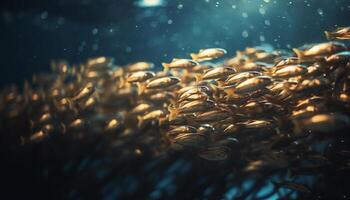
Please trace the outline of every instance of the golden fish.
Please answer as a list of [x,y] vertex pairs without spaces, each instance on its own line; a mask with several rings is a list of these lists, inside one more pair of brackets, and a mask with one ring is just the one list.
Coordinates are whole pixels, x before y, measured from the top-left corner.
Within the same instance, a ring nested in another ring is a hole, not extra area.
[[228,112],[219,110],[211,110],[213,111],[208,111],[203,113],[197,114],[195,120],[196,122],[205,123],[219,121],[223,120],[227,118],[232,115]]
[[145,113],[151,109],[152,108],[154,107],[151,104],[147,103],[142,103],[138,105],[132,109],[130,113],[132,114],[141,115]]
[[127,66],[126,67],[126,71],[130,72],[145,71],[152,69],[154,66],[154,64],[153,63],[145,62],[138,62],[131,64]]
[[106,131],[114,131],[118,128],[119,128],[121,124],[119,120],[117,119],[112,119],[108,121],[107,122],[105,128]]
[[173,137],[181,133],[195,133],[197,132],[197,128],[193,127],[194,126],[182,125],[184,126],[179,126],[168,131],[166,134],[167,137]]
[[230,85],[235,84],[239,82],[242,82],[244,80],[258,76],[261,76],[262,74],[261,72],[255,71],[246,71],[248,72],[243,72],[235,74],[230,75],[224,82],[224,85]]
[[95,91],[95,86],[91,83],[88,84],[77,93],[72,99],[74,101],[78,101],[87,97],[90,97]]
[[204,101],[198,100],[197,101],[193,101],[189,102],[178,108],[172,108],[171,106],[168,108],[170,113],[169,118],[170,121],[175,118],[178,114],[189,113],[204,111],[211,108],[215,107],[215,102],[208,100]]
[[335,30],[336,31],[331,32],[327,31],[324,32],[328,40],[350,40],[350,27],[340,27]]
[[271,77],[267,76],[257,76],[243,81],[239,83],[235,86],[227,86],[223,88],[222,89],[229,95],[239,94],[243,94],[252,92],[265,88],[272,83],[272,81]]
[[332,55],[325,58],[326,62],[334,64],[346,64],[350,63],[350,51],[345,51],[343,52],[337,53]]
[[302,65],[285,65],[287,66],[280,67],[273,71],[272,75],[273,77],[282,78],[287,78],[302,75],[307,73],[308,71],[306,67]]
[[137,116],[138,121],[138,125],[136,125],[140,128],[146,123],[150,121],[159,119],[160,118],[165,117],[166,113],[162,110],[156,110],[152,111],[148,113],[143,116]]
[[210,48],[208,49],[201,49],[197,54],[193,53],[192,52],[191,56],[194,61],[202,61],[215,59],[223,56],[228,53],[227,52],[225,49],[219,48]]
[[147,81],[146,84],[139,84],[138,82],[138,93],[141,94],[147,89],[156,89],[165,88],[178,84],[180,81],[180,79],[176,77],[170,77],[166,76],[168,77],[164,77],[152,79]]
[[298,57],[300,59],[317,58],[322,57],[333,54],[338,52],[347,50],[347,48],[344,44],[336,42],[328,42],[326,43],[322,43],[315,45],[310,48],[303,51],[295,48],[293,50]]
[[132,73],[127,76],[126,81],[130,83],[137,82],[142,82],[154,77],[155,77],[155,73],[150,71],[140,71]]
[[235,69],[230,67],[218,67],[216,68],[210,69],[204,72],[204,74],[198,75],[196,77],[196,81],[199,82],[203,80],[210,80],[214,79],[225,78],[230,75],[234,73],[235,73]]
[[296,130],[307,130],[321,132],[331,132],[346,127],[350,124],[350,120],[349,116],[339,113],[327,113],[325,114],[317,114],[311,117],[310,118],[295,122],[296,126]]
[[173,59],[171,63],[162,63],[162,67],[163,66],[165,71],[168,71],[170,69],[185,69],[192,68],[198,65],[198,63],[192,60],[186,59],[175,59],[177,58]]

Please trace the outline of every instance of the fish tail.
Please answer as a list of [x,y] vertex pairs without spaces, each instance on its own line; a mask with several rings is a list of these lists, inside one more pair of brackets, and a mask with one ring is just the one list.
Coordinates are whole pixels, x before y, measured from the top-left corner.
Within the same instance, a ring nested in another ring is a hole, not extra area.
[[146,89],[146,85],[139,83],[137,83],[138,92],[138,96],[139,95],[143,94]]
[[199,58],[197,54],[193,53],[190,54],[190,55],[192,59],[192,60],[197,61],[199,60]]
[[332,33],[328,31],[324,31],[325,34],[327,39],[329,40],[333,40],[334,38],[333,34]]
[[169,106],[168,109],[170,113],[169,114],[169,121],[171,121],[176,118],[179,112],[178,109],[174,108],[173,108]]
[[144,123],[144,118],[143,120],[142,116],[137,116],[138,124],[137,123],[138,128],[141,128],[142,127]]
[[169,71],[170,67],[169,69],[170,65],[171,64],[166,63],[162,63],[162,65],[164,69],[165,72]]
[[299,58],[303,58],[304,56],[304,52],[298,49],[294,48],[293,49],[293,50],[297,56]]
[[202,80],[202,75],[200,74],[196,74],[195,77],[197,83],[201,82]]

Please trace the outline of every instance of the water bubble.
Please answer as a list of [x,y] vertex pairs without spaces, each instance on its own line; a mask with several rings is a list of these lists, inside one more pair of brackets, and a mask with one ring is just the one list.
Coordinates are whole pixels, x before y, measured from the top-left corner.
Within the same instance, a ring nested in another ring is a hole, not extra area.
[[180,10],[183,8],[183,4],[178,4],[177,8]]
[[47,19],[48,15],[48,13],[49,12],[45,11],[43,12],[42,12],[40,17],[42,18],[40,19]]
[[318,8],[317,11],[320,16],[323,16],[324,14],[323,10],[320,8]]
[[96,28],[95,27],[92,31],[93,36],[94,35],[98,34],[98,29]]
[[269,3],[271,1],[269,0],[264,0],[265,3]]
[[260,35],[259,39],[262,43],[263,42],[265,41],[265,37],[262,35]]
[[173,22],[170,18],[167,22],[170,26]]
[[243,18],[248,18],[248,14],[245,12],[243,12],[242,15]]
[[265,25],[270,26],[271,24],[269,20],[266,20],[264,21]]
[[265,15],[266,13],[266,12],[265,8],[259,8],[259,12],[261,15]]
[[246,30],[245,29],[242,33],[242,37],[247,38],[249,35],[248,31]]
[[236,5],[232,5],[232,8],[235,9],[238,7]]

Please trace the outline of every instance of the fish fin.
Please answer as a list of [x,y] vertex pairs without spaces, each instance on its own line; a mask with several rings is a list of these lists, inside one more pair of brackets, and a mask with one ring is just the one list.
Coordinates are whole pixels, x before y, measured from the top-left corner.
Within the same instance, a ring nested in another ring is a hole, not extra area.
[[293,50],[297,56],[299,58],[303,58],[304,56],[304,52],[298,49],[294,48],[293,49]]
[[333,40],[334,38],[333,34],[332,33],[328,31],[324,31],[325,34],[327,39],[329,40]]
[[166,63],[162,63],[162,67],[163,66],[165,72],[168,72],[170,68],[170,64]]
[[144,123],[144,118],[143,120],[142,116],[137,116],[138,124],[137,123],[138,128],[141,128],[142,127]]
[[168,108],[168,109],[170,113],[169,114],[169,121],[171,121],[176,118],[176,117],[179,113],[178,109],[174,108],[173,109],[170,105]]
[[240,51],[236,51],[236,57],[243,57],[243,53]]
[[[225,85],[225,81],[223,80],[217,80],[218,87],[223,87]],[[215,85],[214,87],[216,87]]]
[[197,54],[193,53],[190,54],[190,55],[192,59],[192,60],[197,61],[199,60],[199,58]]
[[235,88],[228,88],[224,90],[227,95],[231,97],[232,96],[236,96],[237,94],[235,92]]
[[146,85],[145,84],[137,83],[138,92],[138,96],[139,95],[143,94],[146,89]]
[[198,83],[202,81],[202,75],[201,74],[197,74],[195,75],[196,83]]

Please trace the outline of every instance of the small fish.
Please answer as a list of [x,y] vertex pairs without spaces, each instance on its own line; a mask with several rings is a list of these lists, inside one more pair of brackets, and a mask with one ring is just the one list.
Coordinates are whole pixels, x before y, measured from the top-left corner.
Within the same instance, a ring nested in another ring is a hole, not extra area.
[[296,126],[296,130],[294,131],[298,132],[300,130],[305,130],[321,132],[329,132],[341,129],[346,127],[350,125],[350,120],[349,116],[339,113],[328,113],[326,114],[317,114],[307,119],[296,121],[294,122]]
[[97,69],[107,67],[111,67],[111,64],[112,66],[114,59],[112,58],[102,57],[98,57],[96,58],[88,59],[87,64],[86,63],[87,68],[93,69]]
[[206,110],[215,107],[215,102],[210,100],[203,101],[199,100],[200,101],[195,101],[189,102],[178,108],[172,108],[170,105],[169,108],[168,107],[170,113],[169,118],[170,121],[175,118],[178,114],[189,113],[205,111]]
[[287,66],[280,67],[277,69],[273,71],[272,76],[278,78],[288,78],[303,75],[307,73],[308,71],[306,67],[302,65],[285,65]]
[[325,59],[327,63],[336,64],[346,64],[350,62],[350,51],[342,51],[344,52],[337,53],[327,57]]
[[233,86],[227,86],[223,88],[222,89],[229,95],[239,94],[243,94],[252,92],[265,88],[272,83],[272,78],[268,76],[257,76],[243,81]]
[[235,73],[235,69],[230,67],[215,67],[217,68],[210,69],[206,71],[202,74],[195,76],[196,77],[196,81],[199,82],[203,80],[210,80],[222,78],[225,78],[230,75],[234,73]]
[[215,132],[215,129],[212,125],[208,124],[201,124],[197,130],[197,133],[210,133],[208,134]]
[[215,122],[223,120],[232,115],[228,112],[220,110],[211,110],[213,111],[209,111],[196,115],[195,121],[197,122],[206,123],[211,122]]
[[88,83],[85,87],[80,90],[72,99],[74,101],[78,101],[86,98],[91,96],[95,91],[95,87],[92,83]]
[[73,121],[67,126],[67,128],[74,129],[80,129],[84,128],[86,124],[84,120],[80,119],[77,119]]
[[197,93],[191,94],[182,98],[179,99],[179,102],[190,101],[195,101],[200,100],[202,101],[209,100],[210,96],[203,92],[199,92]]
[[328,40],[350,40],[350,27],[340,27],[338,28],[334,31],[333,32],[327,31],[324,32]]
[[275,63],[275,67],[279,67],[287,65],[296,65],[301,63],[299,62],[301,62],[299,58],[295,57],[290,57],[283,59]]
[[137,116],[138,122],[137,126],[140,128],[143,127],[144,124],[150,121],[156,120],[160,120],[158,119],[165,117],[166,113],[162,110],[155,110],[153,111],[152,111],[148,113],[143,116]]
[[277,188],[281,188],[281,187],[293,190],[304,193],[311,193],[311,191],[308,187],[308,186],[302,184],[286,181],[282,182],[278,182],[272,181],[272,182],[275,186]]
[[166,134],[167,137],[171,137],[171,138],[181,133],[195,133],[197,132],[197,128],[193,127],[194,126],[185,125],[183,126],[179,126],[168,131]]
[[154,68],[154,64],[149,62],[137,62],[126,66],[126,71],[130,72],[145,71],[149,70]]
[[262,73],[257,71],[245,71],[247,72],[242,72],[235,74],[230,75],[224,82],[224,85],[230,85],[238,83],[243,81],[247,79],[262,75]]
[[164,66],[164,71],[167,71],[171,69],[187,69],[192,68],[198,65],[198,62],[188,59],[180,59],[174,58],[171,63],[162,63],[163,68]]
[[121,124],[119,120],[117,119],[112,119],[108,121],[107,122],[105,128],[106,131],[114,131],[118,128],[119,128]]
[[139,82],[143,82],[151,78],[155,77],[155,73],[150,71],[140,71],[132,73],[127,76],[126,81],[130,83]]
[[202,93],[209,94],[212,92],[211,88],[207,86],[195,86],[191,87],[186,88],[188,87],[184,88],[186,89],[183,88],[178,91],[179,99],[181,100],[185,99],[194,94]]
[[139,104],[131,110],[131,114],[140,115],[141,115],[147,112],[148,111],[153,108],[153,105],[152,105],[148,103],[141,103]]
[[173,140],[176,144],[179,144],[186,147],[199,147],[204,145],[209,142],[209,138],[207,134],[201,133],[181,133],[177,135]]
[[223,56],[227,54],[227,51],[225,49],[219,48],[211,48],[207,49],[201,49],[197,54],[193,53],[192,52],[191,56],[194,61],[203,61],[215,59]]
[[273,66],[263,62],[247,62],[249,63],[244,63],[246,64],[236,66],[235,68],[237,72],[242,72],[255,71],[262,72],[266,71]]
[[240,128],[241,127],[235,124],[230,124],[227,126],[226,127],[223,131],[225,134],[228,134],[237,133],[235,132],[239,131]]
[[144,84],[142,84],[138,83],[138,93],[139,95],[143,93],[147,89],[158,89],[165,88],[178,84],[180,81],[180,79],[176,77],[170,76],[169,78],[168,76],[166,77],[157,78],[149,80]]
[[241,124],[246,128],[252,129],[269,128],[273,127],[273,123],[269,121],[265,120],[252,120],[242,123]]
[[329,42],[325,43],[322,43],[315,45],[310,48],[303,51],[295,48],[293,50],[299,59],[303,59],[323,57],[329,55],[334,54],[338,52],[345,51],[347,50],[347,48],[344,44],[336,42]]

